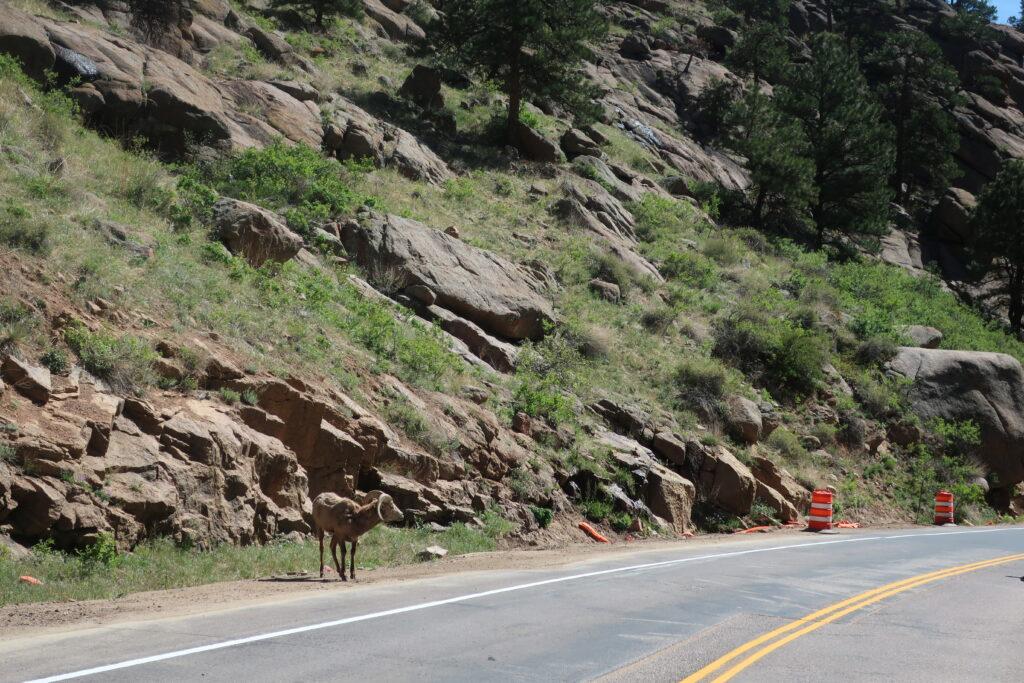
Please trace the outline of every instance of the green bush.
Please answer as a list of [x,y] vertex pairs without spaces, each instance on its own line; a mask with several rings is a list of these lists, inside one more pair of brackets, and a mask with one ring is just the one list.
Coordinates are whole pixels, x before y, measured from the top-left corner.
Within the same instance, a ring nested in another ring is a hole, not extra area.
[[223,194],[254,203],[283,213],[293,229],[307,236],[311,234],[313,228],[331,219],[351,212],[369,199],[359,196],[350,189],[346,179],[357,167],[351,164],[347,166],[325,157],[318,151],[304,144],[290,146],[279,141],[265,148],[247,150],[236,156],[213,163],[200,171],[198,176],[189,176],[192,189],[199,195],[195,200],[201,208],[209,200],[209,194],[203,189],[206,185]]
[[719,280],[719,272],[714,262],[704,255],[693,252],[687,251],[683,252],[672,252],[664,260],[658,270],[667,278],[679,281],[693,288],[709,290],[714,288]]
[[666,237],[674,238],[694,228],[698,220],[692,207],[683,202],[651,193],[646,193],[639,202],[633,202],[628,207],[635,217],[637,237],[644,242],[654,242]]
[[945,290],[939,278],[914,276],[898,268],[874,262],[833,263],[828,270],[826,277],[835,289],[842,307],[854,315],[850,328],[864,340],[878,335],[898,339],[902,327],[915,324],[931,326],[944,331],[943,347],[968,350],[1003,352],[1024,360],[1024,344],[1010,335],[995,322],[987,322],[976,312],[959,301],[956,296]]
[[74,326],[65,330],[64,335],[65,341],[78,356],[83,367],[92,374],[108,383],[117,391],[136,393],[156,382],[152,366],[158,355],[144,340],[131,336],[116,337],[103,331],[93,332],[82,326]]
[[802,444],[798,436],[785,427],[779,427],[771,433],[767,441],[768,445],[776,449],[788,460],[792,462],[800,462],[806,460],[809,454]]
[[683,359],[675,370],[672,384],[678,403],[685,408],[700,410],[706,414],[716,414],[724,397],[728,380],[728,373],[721,364],[712,359],[701,356],[692,356]]
[[535,520],[541,528],[547,528],[551,524],[553,517],[553,511],[549,508],[540,507],[531,505],[530,508]]
[[855,352],[856,361],[865,366],[878,366],[890,360],[896,356],[897,352],[897,344],[889,337],[882,335],[875,335],[859,344]]
[[738,367],[755,381],[763,383],[776,392],[786,390],[801,393],[810,393],[823,378],[822,366],[829,360],[829,341],[820,331],[805,329],[785,318],[770,316],[749,306],[719,321],[715,328],[714,354]]
[[60,375],[67,373],[70,368],[70,362],[67,354],[62,348],[56,347],[51,347],[41,356],[40,360],[41,364],[49,369],[52,373]]

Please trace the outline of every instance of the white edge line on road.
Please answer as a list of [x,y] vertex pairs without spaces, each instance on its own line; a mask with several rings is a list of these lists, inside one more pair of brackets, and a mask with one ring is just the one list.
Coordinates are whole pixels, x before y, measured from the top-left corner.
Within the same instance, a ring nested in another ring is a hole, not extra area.
[[443,606],[501,594],[594,577],[700,561],[787,550],[851,543],[919,537],[986,533],[1012,531],[1024,531],[1024,527],[983,529],[917,533],[887,536],[872,536],[822,541],[817,541],[696,556],[595,571],[543,580],[402,607],[246,637],[154,655],[28,681],[25,683],[47,683],[84,677],[108,672],[271,639]]

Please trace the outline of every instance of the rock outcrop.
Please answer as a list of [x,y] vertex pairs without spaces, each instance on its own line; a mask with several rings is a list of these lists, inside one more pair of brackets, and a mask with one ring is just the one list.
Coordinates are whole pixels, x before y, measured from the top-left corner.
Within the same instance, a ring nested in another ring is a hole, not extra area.
[[229,198],[222,198],[214,205],[214,224],[218,238],[234,253],[243,255],[251,265],[258,267],[267,261],[285,262],[296,256],[303,247],[303,241],[301,237],[289,229],[282,219],[275,214],[255,205]]
[[1024,370],[1016,359],[1004,354],[902,347],[889,365],[892,371],[912,381],[908,398],[912,409],[924,420],[942,419],[953,422],[973,421],[981,430],[981,443],[976,454],[1005,487],[1024,481]]
[[394,125],[381,121],[350,101],[340,96],[333,96],[330,102],[323,107],[324,117],[328,122],[324,135],[324,147],[341,159],[369,159],[378,167],[393,167],[408,178],[439,184],[453,177],[451,170],[432,150],[406,131]]
[[539,339],[544,333],[544,326],[553,321],[553,310],[534,275],[528,270],[490,252],[468,245],[457,239],[412,220],[391,215],[364,212],[358,220],[349,221],[342,228],[342,239],[349,254],[361,265],[372,273],[387,274],[400,281],[394,284],[396,291],[420,284],[435,293],[437,305],[471,321],[488,333],[510,340]]

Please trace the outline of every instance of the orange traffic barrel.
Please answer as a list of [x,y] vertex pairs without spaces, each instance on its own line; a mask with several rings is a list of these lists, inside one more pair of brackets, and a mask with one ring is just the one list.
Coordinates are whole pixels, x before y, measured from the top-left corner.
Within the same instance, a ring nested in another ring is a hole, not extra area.
[[935,494],[934,513],[934,521],[935,525],[954,524],[954,510],[955,506],[953,493],[946,491],[940,491]]
[[812,494],[811,504],[808,519],[808,529],[814,531],[831,530],[833,527],[833,492],[826,490],[815,490]]

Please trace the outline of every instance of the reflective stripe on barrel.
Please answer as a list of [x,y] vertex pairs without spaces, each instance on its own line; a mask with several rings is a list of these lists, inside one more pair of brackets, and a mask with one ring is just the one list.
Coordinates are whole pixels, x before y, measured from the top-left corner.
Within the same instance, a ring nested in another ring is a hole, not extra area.
[[945,491],[940,491],[935,495],[934,516],[934,524],[939,525],[953,523],[955,518],[954,515],[955,509],[954,496],[951,492]]
[[808,522],[808,528],[815,531],[832,529],[833,523],[833,492],[826,490],[816,490],[812,493],[812,497]]

